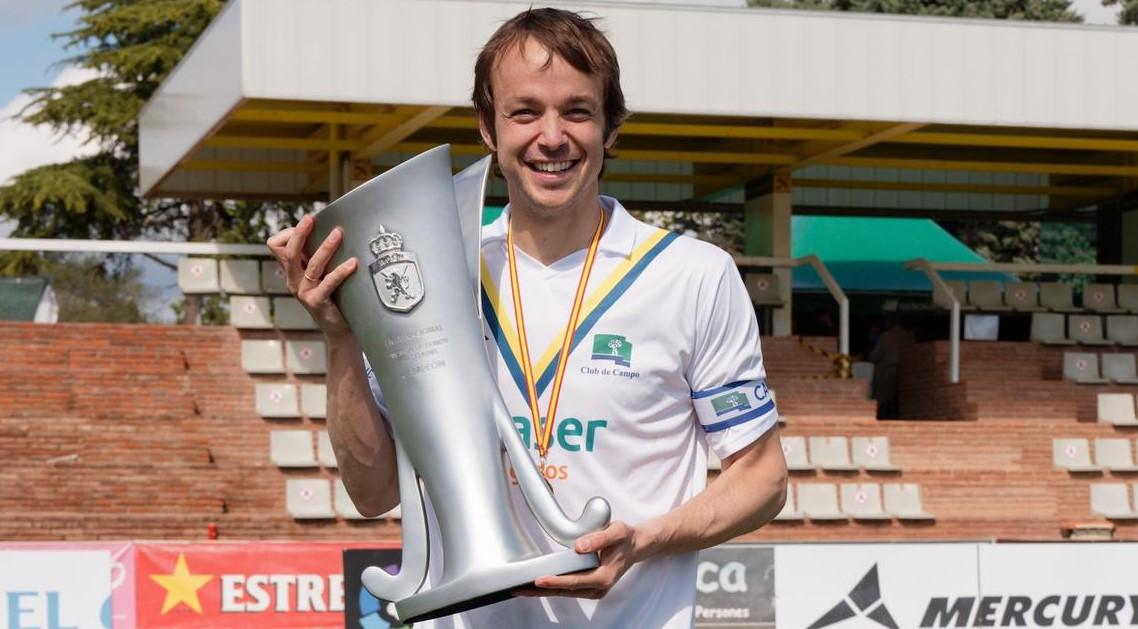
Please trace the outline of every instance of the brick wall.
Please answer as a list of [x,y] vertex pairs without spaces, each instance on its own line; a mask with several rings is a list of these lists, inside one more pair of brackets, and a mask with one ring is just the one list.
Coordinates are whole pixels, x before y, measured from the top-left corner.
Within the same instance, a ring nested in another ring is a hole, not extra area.
[[[205,539],[208,524],[216,522],[224,539],[398,540],[399,527],[393,522],[295,521],[284,510],[284,483],[290,477],[335,477],[332,470],[281,470],[269,462],[269,432],[275,428],[323,429],[322,420],[265,420],[255,414],[253,377],[240,370],[240,332],[232,328],[93,324],[38,325],[0,321],[0,540]],[[901,381],[917,406],[962,421],[878,422],[864,382],[829,380],[830,362],[790,338],[763,340],[770,384],[777,392],[787,435],[889,436],[900,474],[794,472],[791,482],[824,480],[835,482],[915,482],[921,484],[925,507],[938,517],[933,524],[867,523],[776,523],[745,539],[776,541],[928,539],[1058,539],[1065,522],[1090,520],[1087,484],[1113,475],[1073,475],[1051,469],[1051,438],[1116,435],[1121,431],[1086,421],[1094,390],[1055,380],[1062,352],[1023,344],[966,344],[963,385],[948,386],[943,376],[944,343],[921,344],[907,358]],[[1138,539],[1138,523],[1117,523],[1116,538]],[[277,332],[259,332],[246,338],[270,338]],[[833,339],[809,339],[821,348]]]

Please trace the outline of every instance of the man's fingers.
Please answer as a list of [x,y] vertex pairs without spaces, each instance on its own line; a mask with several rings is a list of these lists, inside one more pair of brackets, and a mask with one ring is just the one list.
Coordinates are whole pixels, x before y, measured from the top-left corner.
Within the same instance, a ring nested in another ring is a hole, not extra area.
[[271,236],[266,243],[269,248],[273,250],[275,255],[277,249],[285,248],[295,230],[295,227],[289,227]]
[[329,299],[331,295],[335,290],[356,268],[358,264],[357,259],[353,257],[342,263],[322,278],[318,286],[308,293],[308,297],[314,304]]
[[594,552],[624,541],[632,531],[622,522],[613,522],[605,528],[599,531],[585,535],[578,539],[576,543],[576,548],[577,552],[582,553]]
[[306,279],[318,282],[323,274],[326,265],[339,246],[342,239],[342,233],[339,228],[335,228],[323,242],[308,262],[303,268]]
[[[295,228],[285,248],[285,253],[291,267],[289,270],[293,272],[301,271],[302,267],[300,263],[303,256],[303,248],[306,241],[311,232],[314,219],[309,215],[305,215]],[[295,281],[300,278],[294,277]]]
[[607,590],[596,589],[580,590],[558,590],[525,588],[513,591],[513,596],[526,597],[565,597],[595,599],[601,599],[607,594]]

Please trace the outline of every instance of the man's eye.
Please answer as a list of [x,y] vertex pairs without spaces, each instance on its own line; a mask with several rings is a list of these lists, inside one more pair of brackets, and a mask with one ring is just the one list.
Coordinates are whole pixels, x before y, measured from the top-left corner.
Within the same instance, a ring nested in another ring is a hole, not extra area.
[[536,118],[536,113],[534,110],[526,109],[521,109],[510,112],[509,118],[517,120],[531,120]]
[[591,119],[593,115],[591,110],[585,109],[572,109],[567,114],[567,118],[574,121],[585,121]]

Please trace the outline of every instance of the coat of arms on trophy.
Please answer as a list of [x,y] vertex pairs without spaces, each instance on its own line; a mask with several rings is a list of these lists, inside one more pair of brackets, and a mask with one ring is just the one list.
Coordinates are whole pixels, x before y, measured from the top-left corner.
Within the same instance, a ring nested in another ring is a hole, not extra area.
[[381,224],[379,234],[369,242],[370,251],[377,259],[368,266],[380,300],[387,309],[399,312],[409,312],[422,300],[424,289],[415,254],[403,250],[403,237],[395,232],[389,232]]

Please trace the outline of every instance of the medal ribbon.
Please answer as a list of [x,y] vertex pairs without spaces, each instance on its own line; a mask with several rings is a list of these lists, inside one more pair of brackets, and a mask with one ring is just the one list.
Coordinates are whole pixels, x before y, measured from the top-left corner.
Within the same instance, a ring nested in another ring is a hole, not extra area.
[[588,281],[598,249],[605,222],[605,216],[602,210],[598,224],[587,252],[569,317],[563,336],[558,365],[552,381],[552,389],[545,423],[541,422],[536,383],[524,321],[511,222],[507,229],[507,247],[512,297],[519,340],[519,356],[524,377],[533,424],[537,431],[537,443],[540,460],[543,467],[550,444],[557,406],[574,334],[577,327]]

